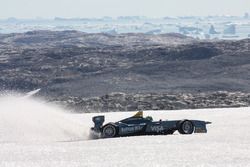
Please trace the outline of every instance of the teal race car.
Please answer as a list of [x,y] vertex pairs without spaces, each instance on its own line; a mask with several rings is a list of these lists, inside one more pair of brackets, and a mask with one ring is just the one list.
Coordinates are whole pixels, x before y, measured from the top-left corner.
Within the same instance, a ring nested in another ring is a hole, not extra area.
[[165,120],[153,121],[153,120],[151,116],[143,117],[143,112],[139,110],[134,116],[121,120],[117,122],[110,122],[106,124],[104,124],[105,118],[104,116],[96,116],[92,118],[94,125],[95,126],[90,128],[92,138],[109,138],[126,136],[149,135],[167,135],[172,134],[176,131],[177,131],[181,134],[203,133],[207,133],[207,129],[206,125],[212,123],[210,122],[199,120],[190,120],[186,119],[180,120]]

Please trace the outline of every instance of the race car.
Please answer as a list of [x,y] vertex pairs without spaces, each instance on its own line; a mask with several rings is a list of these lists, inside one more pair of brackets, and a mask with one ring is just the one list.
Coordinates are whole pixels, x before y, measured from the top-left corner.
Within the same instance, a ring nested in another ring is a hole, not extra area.
[[134,116],[121,120],[117,122],[111,122],[104,125],[103,124],[105,120],[105,116],[96,116],[92,118],[92,119],[94,123],[94,127],[91,127],[91,136],[94,138],[109,138],[126,136],[149,135],[165,135],[172,134],[176,131],[177,131],[181,134],[203,133],[207,133],[207,129],[206,126],[207,124],[211,124],[211,122],[204,121],[198,120],[190,120],[186,119],[182,120],[165,120],[153,121],[152,117],[151,116],[143,117],[143,111],[138,111]]

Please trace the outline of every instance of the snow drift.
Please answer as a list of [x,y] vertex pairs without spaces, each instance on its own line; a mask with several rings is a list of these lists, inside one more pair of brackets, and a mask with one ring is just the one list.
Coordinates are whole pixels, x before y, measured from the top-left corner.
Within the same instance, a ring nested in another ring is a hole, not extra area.
[[80,121],[72,120],[68,113],[58,106],[50,105],[40,99],[33,98],[32,95],[38,92],[40,90],[36,90],[26,94],[10,93],[6,93],[0,97],[0,107],[1,105],[0,114],[0,142],[20,142],[27,141],[25,142],[36,141],[60,141],[81,140],[87,138],[87,130],[84,125]]

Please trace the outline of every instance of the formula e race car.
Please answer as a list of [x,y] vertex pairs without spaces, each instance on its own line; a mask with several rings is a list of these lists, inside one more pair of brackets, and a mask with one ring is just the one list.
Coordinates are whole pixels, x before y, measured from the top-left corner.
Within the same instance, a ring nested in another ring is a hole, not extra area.
[[92,118],[92,119],[94,123],[94,127],[91,128],[90,132],[92,137],[95,138],[109,138],[126,136],[149,135],[161,135],[159,134],[165,135],[172,134],[176,131],[177,131],[181,134],[204,133],[208,132],[207,131],[206,125],[211,123],[212,122],[208,122],[199,120],[186,120],[188,119],[180,120],[167,120],[163,121],[161,120],[157,121],[153,121],[152,117],[151,116],[143,117],[143,112],[139,110],[134,116],[121,120],[117,122],[111,122],[104,125],[103,124],[105,120],[105,116],[96,116]]

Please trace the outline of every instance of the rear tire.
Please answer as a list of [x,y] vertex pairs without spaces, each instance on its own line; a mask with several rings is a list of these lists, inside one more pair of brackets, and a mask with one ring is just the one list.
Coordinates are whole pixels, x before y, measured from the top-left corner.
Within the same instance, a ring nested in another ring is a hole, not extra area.
[[117,129],[114,125],[110,124],[106,125],[105,125],[102,130],[102,137],[105,138],[111,138],[116,136],[117,134]]
[[194,126],[192,122],[188,120],[184,120],[180,122],[178,128],[179,133],[182,134],[192,134],[194,131]]

